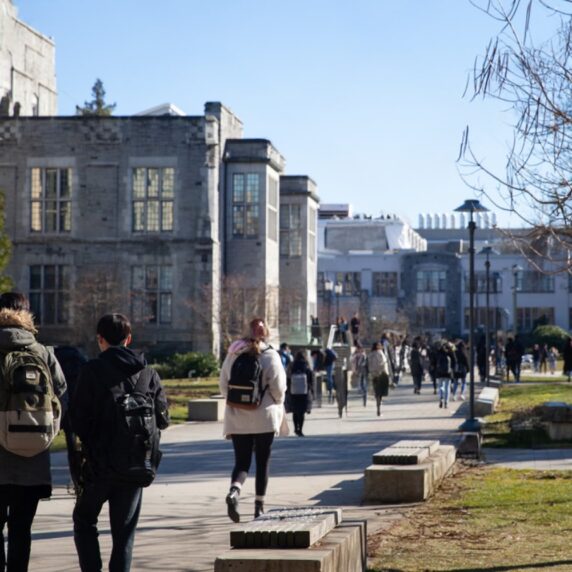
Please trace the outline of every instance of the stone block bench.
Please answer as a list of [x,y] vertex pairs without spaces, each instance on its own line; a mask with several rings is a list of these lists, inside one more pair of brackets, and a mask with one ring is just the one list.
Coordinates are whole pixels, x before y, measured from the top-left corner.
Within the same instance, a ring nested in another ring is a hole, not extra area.
[[225,407],[225,400],[222,398],[207,398],[191,400],[188,403],[188,421],[219,421],[223,419]]
[[393,445],[373,455],[373,463],[365,470],[364,491],[363,498],[364,502],[389,503],[417,502],[425,500],[433,493],[439,483],[450,470],[455,463],[456,453],[455,447],[450,445],[440,445],[439,441],[399,441]]
[[542,405],[541,412],[542,423],[551,440],[556,441],[567,441],[572,440],[572,404],[564,402],[546,402]]
[[215,560],[215,572],[365,572],[367,560],[366,554],[367,534],[365,521],[343,521],[341,508],[304,507],[302,508],[272,510],[251,522],[231,530],[230,537],[231,550],[224,553]]
[[499,392],[498,388],[488,387],[484,387],[475,400],[475,416],[480,417],[490,415],[495,412],[499,402]]

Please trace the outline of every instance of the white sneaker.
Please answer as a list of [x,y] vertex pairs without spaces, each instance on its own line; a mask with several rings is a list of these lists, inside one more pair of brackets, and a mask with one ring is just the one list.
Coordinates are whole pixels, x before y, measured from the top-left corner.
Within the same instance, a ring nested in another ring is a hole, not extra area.
[[453,402],[457,400],[457,398],[454,394],[453,396],[452,394],[451,401],[453,401]]
[[460,400],[464,401],[465,400],[465,396],[464,395],[460,395]]

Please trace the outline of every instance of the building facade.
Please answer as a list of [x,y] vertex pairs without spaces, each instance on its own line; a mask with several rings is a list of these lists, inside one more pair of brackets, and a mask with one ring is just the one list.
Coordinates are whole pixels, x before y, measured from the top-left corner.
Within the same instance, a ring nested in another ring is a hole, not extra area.
[[[326,205],[326,215],[320,221],[321,232],[318,268],[318,288],[321,317],[331,324],[339,314],[347,318],[358,311],[364,323],[378,332],[382,329],[396,329],[402,332],[457,336],[469,334],[469,271],[468,232],[462,220],[458,221],[444,215],[425,220],[420,228],[413,230],[397,218],[332,217],[333,210]],[[475,324],[480,327],[488,326],[500,335],[509,331],[530,332],[539,324],[554,324],[566,330],[572,329],[572,284],[568,274],[556,273],[547,260],[530,261],[513,245],[508,233],[490,226],[493,216],[479,219],[475,235]],[[336,212],[350,213],[351,209],[337,206]],[[488,257],[482,251],[485,246],[494,248]],[[487,258],[489,263],[488,302],[487,308]],[[324,288],[328,282],[339,288]]]
[[55,47],[53,41],[18,19],[16,8],[11,0],[0,0],[0,116],[14,115],[41,116],[56,115],[57,99],[55,65]]
[[[136,341],[140,347],[217,352],[230,334],[241,330],[246,319],[254,315],[265,317],[278,337],[280,266],[279,226],[281,203],[280,177],[285,161],[268,140],[242,139],[243,126],[239,119],[221,103],[206,103],[204,116],[146,115],[127,117],[13,117],[0,119],[0,130],[9,135],[0,140],[0,187],[6,198],[6,230],[13,243],[13,254],[7,270],[18,289],[28,293],[44,339],[53,344],[71,343],[89,346],[98,315],[107,311],[128,312],[134,323]],[[297,287],[305,308],[314,297],[303,281]],[[305,233],[312,224],[306,217],[300,232]],[[240,300],[243,312],[236,310]],[[311,267],[309,254],[305,265]]]

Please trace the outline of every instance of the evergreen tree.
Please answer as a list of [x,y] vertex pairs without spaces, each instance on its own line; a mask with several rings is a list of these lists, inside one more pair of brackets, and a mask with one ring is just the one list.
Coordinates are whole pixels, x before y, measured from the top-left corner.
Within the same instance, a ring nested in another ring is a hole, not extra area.
[[116,106],[116,103],[108,104],[105,101],[105,90],[101,79],[97,78],[92,88],[92,94],[93,98],[92,101],[85,101],[83,107],[76,106],[76,115],[106,117],[111,116]]

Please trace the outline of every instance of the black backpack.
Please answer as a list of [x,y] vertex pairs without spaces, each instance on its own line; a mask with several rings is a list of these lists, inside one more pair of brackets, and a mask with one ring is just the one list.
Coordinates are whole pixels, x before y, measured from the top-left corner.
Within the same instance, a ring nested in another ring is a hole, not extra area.
[[106,470],[113,481],[140,487],[147,487],[154,481],[162,455],[159,449],[160,439],[160,431],[157,425],[154,396],[149,393],[149,385],[154,372],[150,368],[146,368],[134,376],[108,386],[112,398],[106,419],[110,426],[106,427],[109,432],[103,462]]
[[227,404],[232,407],[250,410],[256,409],[260,404],[267,388],[262,388],[262,377],[263,369],[261,363],[261,354],[248,350],[238,355],[232,365],[231,369],[227,395]]

